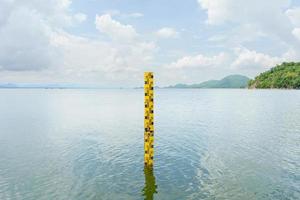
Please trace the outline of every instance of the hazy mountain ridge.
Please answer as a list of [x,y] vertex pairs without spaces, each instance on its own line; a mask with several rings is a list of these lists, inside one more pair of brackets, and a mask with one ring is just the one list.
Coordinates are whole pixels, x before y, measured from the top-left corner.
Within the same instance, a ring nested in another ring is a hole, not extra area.
[[196,84],[178,84],[171,86],[166,87],[168,88],[210,88],[246,88],[250,79],[248,77],[241,75],[236,75],[231,75],[227,76],[220,80],[211,80]]

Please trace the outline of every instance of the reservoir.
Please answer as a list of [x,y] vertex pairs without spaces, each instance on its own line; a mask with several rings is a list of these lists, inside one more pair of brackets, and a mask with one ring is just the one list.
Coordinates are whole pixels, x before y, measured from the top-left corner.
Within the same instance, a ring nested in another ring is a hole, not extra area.
[[154,170],[150,173],[144,170],[144,93],[142,89],[103,89],[99,90],[71,89],[0,89],[0,200],[46,200],[54,199],[61,200],[70,199],[74,200],[149,199],[165,200],[172,199],[208,200],[213,199],[271,199],[300,199],[300,90],[181,89],[155,89],[155,144]]

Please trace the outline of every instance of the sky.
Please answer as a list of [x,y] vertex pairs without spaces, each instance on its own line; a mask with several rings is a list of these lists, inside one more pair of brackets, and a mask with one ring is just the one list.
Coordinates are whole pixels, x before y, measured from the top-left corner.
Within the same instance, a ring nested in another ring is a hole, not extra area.
[[165,0],[13,0],[0,0],[0,83],[64,83],[87,84],[109,87],[130,87],[143,85],[143,71],[154,71],[156,85],[163,86],[179,83],[197,83],[212,79],[218,79],[231,74],[242,74],[252,78],[278,64],[290,61],[300,61],[300,0]]

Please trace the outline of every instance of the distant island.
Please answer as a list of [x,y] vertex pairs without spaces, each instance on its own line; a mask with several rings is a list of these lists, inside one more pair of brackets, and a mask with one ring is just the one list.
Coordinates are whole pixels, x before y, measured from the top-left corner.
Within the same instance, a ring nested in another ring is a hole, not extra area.
[[278,65],[265,72],[262,73],[256,77],[252,80],[249,81],[248,88],[252,89],[257,88],[262,88],[260,89],[266,88],[291,89],[300,89],[300,62],[285,62],[280,65]]
[[168,88],[183,88],[181,89],[190,88],[247,88],[249,80],[251,80],[247,77],[242,75],[229,75],[220,80],[211,80],[196,84],[178,84],[171,86],[165,87]]

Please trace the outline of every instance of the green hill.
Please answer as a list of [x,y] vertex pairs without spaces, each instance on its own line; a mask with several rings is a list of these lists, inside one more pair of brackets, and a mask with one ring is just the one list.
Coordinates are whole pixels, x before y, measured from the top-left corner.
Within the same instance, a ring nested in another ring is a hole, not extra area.
[[267,71],[262,73],[253,80],[250,80],[248,86],[250,88],[273,88],[294,89],[300,89],[300,62],[297,63],[293,62],[287,63],[285,62],[280,65],[278,65],[275,67]]
[[169,86],[168,88],[246,88],[249,80],[250,80],[248,77],[240,75],[230,75],[220,80],[211,80],[207,81],[197,84],[190,84],[192,85],[184,84],[177,84],[173,86]]

